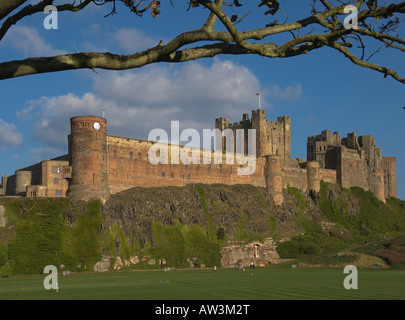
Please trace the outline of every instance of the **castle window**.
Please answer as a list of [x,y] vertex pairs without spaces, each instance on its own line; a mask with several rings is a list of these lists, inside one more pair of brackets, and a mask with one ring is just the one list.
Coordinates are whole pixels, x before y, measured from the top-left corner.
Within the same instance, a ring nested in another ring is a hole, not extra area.
[[175,173],[171,172],[171,178],[174,178],[174,174]]
[[87,128],[89,127],[89,123],[87,122],[83,125]]
[[273,164],[276,164],[278,162],[276,161],[278,160],[274,159],[272,160]]
[[113,150],[113,157],[116,158],[117,156],[117,150]]
[[54,177],[53,182],[55,185],[59,185],[59,179],[58,178],[55,178]]
[[191,178],[191,174],[188,174],[188,180],[192,179]]
[[166,172],[162,171],[162,177],[165,177],[165,173]]
[[79,126],[81,128],[85,125],[82,123],[80,123]]
[[53,167],[52,170],[53,173],[60,173],[60,167]]
[[55,193],[56,196],[63,196],[63,191],[61,190],[56,190]]
[[133,159],[133,152],[130,152],[130,159]]

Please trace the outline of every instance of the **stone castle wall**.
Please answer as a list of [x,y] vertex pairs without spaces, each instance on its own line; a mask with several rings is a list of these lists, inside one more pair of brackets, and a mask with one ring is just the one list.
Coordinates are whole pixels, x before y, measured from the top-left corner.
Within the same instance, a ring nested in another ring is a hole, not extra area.
[[[148,153],[154,142],[111,136],[107,136],[108,162],[108,182],[109,190],[114,193],[136,186],[152,187],[169,186],[180,186],[191,183],[202,183],[211,184],[215,183],[236,184],[251,184],[257,186],[265,186],[263,171],[265,163],[265,158],[256,159],[256,171],[251,175],[238,175],[238,169],[241,167],[235,159],[234,164],[227,164],[226,155],[221,155],[222,160],[222,164],[214,164],[214,154],[211,150],[194,149],[200,153],[199,160],[200,164],[191,163],[187,165],[183,164],[179,158],[179,163],[171,164],[171,146],[167,145],[168,164],[151,164],[148,158]],[[203,160],[204,151],[206,151],[210,159],[209,164],[204,164]],[[184,147],[179,146],[179,154]],[[167,148],[162,144],[161,149]]]
[[396,166],[396,158],[394,157],[384,157],[383,160],[383,164],[382,164],[384,172],[385,194],[385,198],[393,197],[397,197],[397,187]]
[[16,196],[39,197],[65,197],[70,184],[71,172],[71,168],[69,165],[68,156],[62,156],[51,160],[45,160],[31,166],[17,170],[14,175],[7,177],[2,176],[2,184],[0,188],[0,195],[5,196]]
[[[259,109],[252,111],[252,117],[250,121],[248,114],[244,114],[241,122],[229,123],[229,118],[217,118],[215,123],[217,128],[222,132],[228,129],[232,130],[236,136],[235,132],[239,129],[244,129],[245,147],[245,153],[247,153],[248,140],[247,140],[249,128],[250,129],[256,130],[256,156],[260,157],[270,155],[275,155],[280,156],[283,164],[291,157],[291,119],[287,116],[278,117],[276,122],[266,119],[266,110]],[[223,151],[225,151],[225,138],[223,138]]]
[[[217,140],[226,129],[230,129],[234,136],[238,129],[244,129],[244,153],[248,153],[248,130],[256,130],[256,156],[252,174],[244,175],[239,174],[239,169],[246,169],[246,165],[241,165],[236,155],[229,156],[226,152],[228,147],[223,143],[222,150],[218,152],[141,140],[107,135],[107,119],[88,115],[71,118],[71,133],[68,138],[68,155],[41,162],[33,166],[17,170],[15,175],[1,178],[0,195],[21,195],[31,197],[50,197],[67,196],[73,199],[100,199],[105,202],[110,195],[137,186],[146,187],[181,186],[191,183],[216,184],[248,184],[265,187],[272,196],[276,204],[281,205],[283,201],[282,190],[288,186],[297,188],[303,191],[319,191],[321,180],[332,184],[337,183],[347,188],[357,186],[371,191],[382,201],[389,197],[396,197],[396,157],[382,157],[380,148],[375,147],[375,140],[370,136],[356,137],[355,133],[348,134],[347,138],[341,138],[337,132],[332,135],[329,130],[324,130],[321,135],[309,137],[307,145],[307,159],[291,159],[291,120],[288,116],[278,117],[276,122],[267,120],[265,109],[252,110],[252,119],[245,113],[241,122],[230,124],[228,118],[217,118],[215,122]],[[153,149],[159,161],[156,165],[152,162],[148,154]],[[179,157],[180,153],[190,160],[186,165]]]
[[104,200],[108,199],[110,193],[108,189],[107,158],[107,146],[106,142],[107,122],[106,118],[87,116],[71,117],[71,133],[69,137],[69,154],[72,167],[72,177],[70,186],[67,195],[74,199],[82,199],[87,200],[95,198]]
[[[346,138],[341,138],[337,132],[332,135],[329,130],[324,130],[320,135],[308,137],[307,148],[307,157],[308,161],[315,161],[319,162],[321,169],[336,170],[336,181],[342,186],[346,188],[353,186],[357,186],[374,193],[378,199],[385,201],[386,198],[392,197],[396,197],[396,157],[383,157],[381,149],[376,146],[374,138],[368,135],[357,137],[354,132],[348,134]],[[335,179],[329,175],[332,180]]]

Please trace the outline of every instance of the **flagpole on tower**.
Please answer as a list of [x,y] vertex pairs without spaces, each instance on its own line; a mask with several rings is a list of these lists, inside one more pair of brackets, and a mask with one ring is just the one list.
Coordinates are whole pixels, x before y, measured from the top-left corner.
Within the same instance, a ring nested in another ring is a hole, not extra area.
[[261,92],[255,94],[259,97],[259,109],[261,109],[261,100],[260,93]]

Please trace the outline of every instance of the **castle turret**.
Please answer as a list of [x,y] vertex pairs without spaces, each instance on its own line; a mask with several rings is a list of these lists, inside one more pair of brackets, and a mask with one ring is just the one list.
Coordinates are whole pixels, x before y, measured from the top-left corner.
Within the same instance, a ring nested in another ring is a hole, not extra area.
[[31,171],[27,171],[19,170],[15,172],[16,176],[15,193],[15,195],[26,196],[26,190],[27,186],[31,185],[32,173]]
[[[217,135],[216,138],[217,139],[216,150],[217,151],[225,152],[226,148],[226,139],[224,135],[223,134],[224,130],[228,128],[229,124],[229,120],[228,118],[220,117],[215,119],[215,128],[220,130],[220,134]],[[221,145],[220,143],[221,140]]]
[[382,168],[377,170],[376,171],[373,175],[372,181],[374,192],[374,194],[377,198],[385,203],[386,202],[385,197],[385,193],[384,176],[384,172]]
[[291,118],[288,116],[279,116],[281,117],[277,117],[277,123],[280,127],[279,132],[280,137],[278,142],[276,141],[271,142],[277,146],[275,146],[280,153],[281,154],[283,163],[291,157]]
[[265,175],[266,187],[268,191],[272,196],[275,204],[280,206],[283,202],[282,185],[281,161],[281,156],[271,155],[267,156],[266,155]]
[[262,109],[257,109],[259,110],[253,110],[252,113],[252,129],[256,130],[256,155],[257,157],[269,155],[270,154],[267,141],[267,127],[266,122],[267,124],[266,115],[266,111]]
[[385,188],[385,198],[389,198],[392,197],[396,198],[397,196],[397,190],[396,185],[397,187],[396,166],[396,157],[383,157],[384,180]]
[[0,190],[0,196],[4,196],[6,195],[7,185],[7,177],[3,174],[1,179]]
[[308,191],[312,191],[319,192],[320,190],[320,179],[319,162],[315,161],[310,161],[308,162],[307,163],[307,171],[308,187]]
[[107,144],[106,140],[107,122],[105,118],[90,116],[71,117],[71,134],[69,137],[69,144],[70,164],[72,167],[72,177],[71,184],[67,193],[67,196],[73,199],[84,200],[99,199],[105,202],[109,197],[107,166]]

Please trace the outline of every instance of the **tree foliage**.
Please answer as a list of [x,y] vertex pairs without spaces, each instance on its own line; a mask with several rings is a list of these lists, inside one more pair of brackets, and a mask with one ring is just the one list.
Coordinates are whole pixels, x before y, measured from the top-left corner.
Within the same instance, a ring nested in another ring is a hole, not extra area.
[[[269,58],[289,58],[302,55],[324,48],[331,48],[341,53],[354,64],[377,71],[404,84],[405,80],[395,70],[369,61],[383,47],[394,50],[405,51],[405,41],[398,32],[402,17],[405,12],[405,2],[388,4],[384,1],[372,0],[308,0],[308,12],[305,18],[289,23],[288,13],[283,10],[283,2],[275,0],[261,0],[257,1],[235,0],[228,2],[221,0],[189,0],[188,10],[200,10],[201,15],[206,15],[205,23],[194,30],[186,30],[166,43],[160,43],[146,50],[126,55],[96,52],[78,52],[49,57],[36,57],[15,61],[5,61],[0,64],[0,79],[6,79],[33,74],[86,68],[93,69],[98,68],[116,70],[139,68],[148,64],[163,62],[181,62],[215,56],[220,54],[237,55],[253,54]],[[116,14],[116,6],[123,6],[140,18],[148,12],[159,24],[159,15],[164,15],[168,6],[180,5],[173,0],[166,1],[148,0],[79,0],[66,0],[65,4],[55,5],[59,12],[67,11],[76,12],[83,10],[92,5],[102,5],[111,6],[111,11],[106,17]],[[0,4],[0,42],[4,38],[10,27],[28,16],[42,12],[47,5],[54,5],[54,0],[43,0],[34,5],[28,4],[29,0],[2,0]],[[241,31],[238,24],[253,11],[246,11],[245,7],[256,5],[268,19],[268,23],[260,28]],[[356,6],[357,10],[357,27],[347,28],[344,22],[348,15],[346,9],[348,5]],[[382,46],[367,57],[364,53],[369,39]],[[274,38],[278,35],[288,35],[283,44],[276,44]],[[354,52],[357,48],[361,49],[359,54]]]

